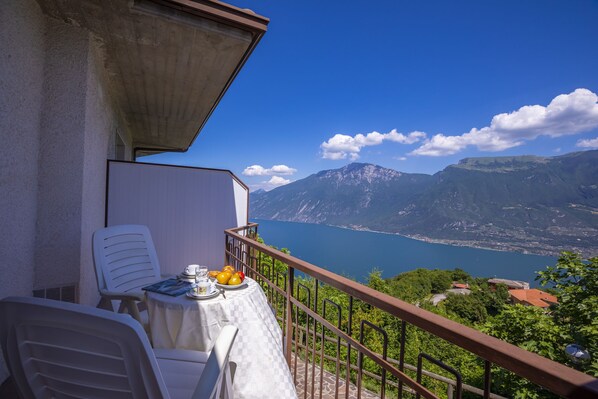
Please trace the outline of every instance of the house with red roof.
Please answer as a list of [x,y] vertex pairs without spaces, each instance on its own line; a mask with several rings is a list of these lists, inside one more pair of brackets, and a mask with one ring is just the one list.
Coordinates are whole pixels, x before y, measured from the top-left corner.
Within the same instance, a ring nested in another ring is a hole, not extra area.
[[542,308],[547,308],[553,305],[558,303],[557,298],[553,295],[538,289],[511,289],[509,291],[510,297],[513,303],[517,304],[517,303],[529,306],[534,306]]

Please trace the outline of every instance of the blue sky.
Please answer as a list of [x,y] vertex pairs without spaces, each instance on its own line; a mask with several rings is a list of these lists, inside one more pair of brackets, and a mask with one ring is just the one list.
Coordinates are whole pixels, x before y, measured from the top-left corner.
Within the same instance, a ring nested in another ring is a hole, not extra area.
[[548,156],[598,147],[598,0],[401,1],[230,0],[233,5],[250,9],[271,19],[268,31],[188,152],[142,157],[140,161],[230,169],[253,188],[270,188],[308,176],[320,170],[337,168],[354,161],[373,163],[405,172],[434,173],[466,157],[534,154]]

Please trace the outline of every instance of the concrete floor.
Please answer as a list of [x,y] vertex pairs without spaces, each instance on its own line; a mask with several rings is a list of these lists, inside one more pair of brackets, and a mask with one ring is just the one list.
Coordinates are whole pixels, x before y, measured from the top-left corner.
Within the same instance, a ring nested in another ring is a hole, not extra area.
[[[358,397],[357,386],[352,383],[349,384],[349,395],[346,397],[346,383],[343,378],[339,378],[339,383],[338,396],[335,395],[335,388],[336,380],[334,374],[324,370],[323,377],[319,365],[316,364],[314,370],[314,398],[331,399],[353,399]],[[303,359],[297,359],[297,368],[296,372],[297,378],[295,382],[298,398],[312,398],[311,392],[312,370],[312,364],[308,362],[307,367],[307,372],[308,388],[307,392],[304,391],[305,371],[305,363]],[[362,389],[360,398],[365,399],[374,399],[379,398],[379,395],[364,389]],[[320,382],[320,378],[323,378],[322,383],[322,392],[321,397],[319,392]],[[290,374],[295,375],[292,368]],[[344,373],[343,369],[340,373]]]

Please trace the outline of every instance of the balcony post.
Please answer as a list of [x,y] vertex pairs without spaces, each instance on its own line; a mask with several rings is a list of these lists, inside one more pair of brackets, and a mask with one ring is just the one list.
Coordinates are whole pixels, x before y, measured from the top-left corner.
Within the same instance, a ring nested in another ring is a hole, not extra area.
[[225,231],[224,240],[224,265],[228,265],[229,258],[228,247],[228,241],[229,237],[227,233]]
[[292,307],[291,298],[293,294],[294,280],[294,268],[289,265],[287,271],[287,281],[286,294],[287,298],[286,305],[286,320],[285,331],[286,337],[285,348],[285,356],[289,367],[291,367],[292,355],[293,322],[292,317]]

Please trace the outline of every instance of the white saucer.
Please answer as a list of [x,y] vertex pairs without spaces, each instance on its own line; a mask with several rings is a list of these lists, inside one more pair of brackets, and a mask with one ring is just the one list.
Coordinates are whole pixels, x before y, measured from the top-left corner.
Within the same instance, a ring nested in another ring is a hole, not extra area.
[[215,297],[219,295],[221,293],[217,290],[215,290],[209,294],[203,295],[196,294],[193,290],[186,292],[186,296],[193,299],[197,299],[199,300],[206,299],[210,299]]

